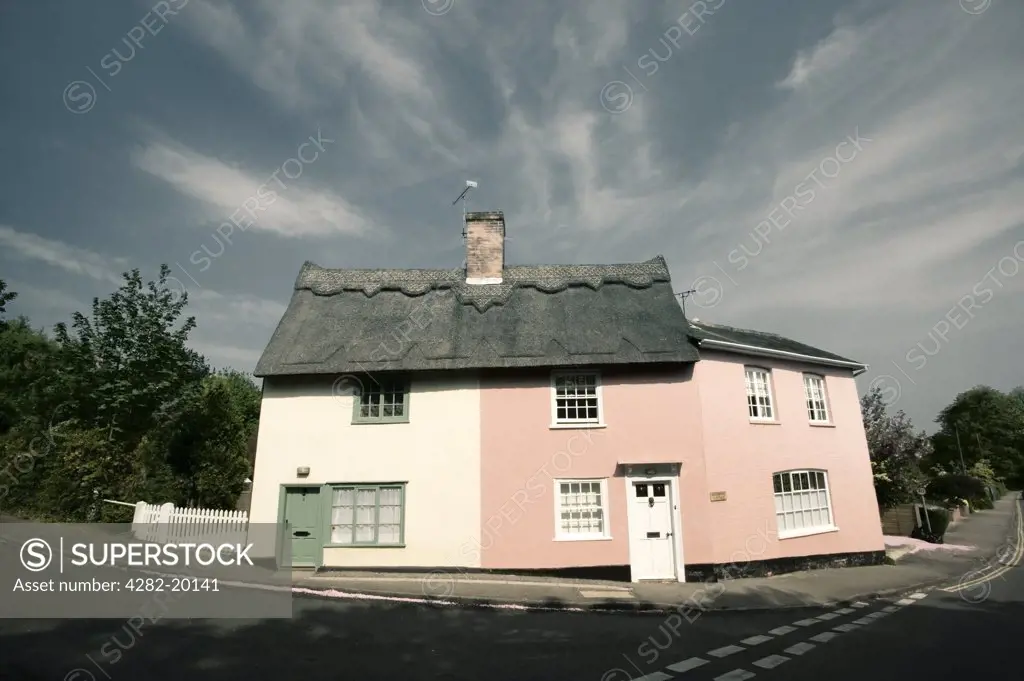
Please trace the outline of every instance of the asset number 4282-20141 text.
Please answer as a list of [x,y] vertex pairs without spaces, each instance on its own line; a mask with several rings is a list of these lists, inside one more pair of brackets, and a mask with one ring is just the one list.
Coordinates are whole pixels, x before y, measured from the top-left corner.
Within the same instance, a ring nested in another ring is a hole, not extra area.
[[216,578],[196,578],[173,577],[169,578],[134,578],[127,580],[124,587],[126,591],[147,592],[219,592],[219,586]]

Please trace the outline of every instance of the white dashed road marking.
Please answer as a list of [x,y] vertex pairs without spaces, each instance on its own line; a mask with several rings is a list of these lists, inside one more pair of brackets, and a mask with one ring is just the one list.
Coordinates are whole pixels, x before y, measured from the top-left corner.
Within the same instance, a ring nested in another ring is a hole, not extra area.
[[787,634],[797,630],[795,627],[790,626],[786,625],[770,630],[769,633],[776,636],[779,636]]
[[781,655],[772,655],[753,662],[754,665],[764,669],[772,669],[791,659]]
[[774,639],[770,636],[761,635],[757,635],[740,641],[741,644],[749,646],[758,645]]
[[794,655],[801,655],[815,648],[814,644],[803,642],[801,642],[784,650],[784,652]]
[[667,681],[673,678],[669,675],[662,672],[654,672],[632,680],[635,681]]
[[[721,659],[774,640],[778,637],[798,631],[800,627],[808,627],[833,620],[843,615],[848,615],[870,606],[868,602],[858,601],[846,607],[814,617],[801,620],[769,630],[768,635],[763,634],[750,636],[739,641],[740,645],[726,645],[707,652],[707,656]],[[926,597],[927,593],[917,592],[904,597],[893,605],[878,609],[848,623],[837,625],[830,631],[825,631],[809,637],[809,641],[798,642],[782,651],[791,656],[803,655],[816,647],[837,637],[840,633],[851,632],[899,610],[901,606],[911,605]],[[708,664],[710,660],[699,657],[691,657],[665,667],[675,674],[685,673]],[[773,669],[790,660],[786,655],[772,654],[756,660],[751,664],[762,669]],[[754,677],[755,673],[741,667],[715,677],[714,681],[745,681]],[[675,676],[658,671],[643,676],[633,681],[671,681]]]
[[682,673],[702,666],[708,663],[707,660],[697,657],[693,657],[683,661],[667,666],[667,668],[675,672]]

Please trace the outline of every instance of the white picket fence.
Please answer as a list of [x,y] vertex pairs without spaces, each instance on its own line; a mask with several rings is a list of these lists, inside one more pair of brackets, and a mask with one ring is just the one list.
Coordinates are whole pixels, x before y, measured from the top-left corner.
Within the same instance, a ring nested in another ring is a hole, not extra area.
[[248,530],[248,514],[244,511],[234,511],[198,508],[176,508],[171,502],[161,505],[149,504],[141,500],[135,504],[135,511],[131,529],[135,537],[144,541],[164,544],[169,543],[199,543],[206,542],[229,543],[246,543]]

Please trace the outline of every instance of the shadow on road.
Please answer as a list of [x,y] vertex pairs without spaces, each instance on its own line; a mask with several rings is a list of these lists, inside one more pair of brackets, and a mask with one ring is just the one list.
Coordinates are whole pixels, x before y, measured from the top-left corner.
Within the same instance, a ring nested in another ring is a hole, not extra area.
[[[88,681],[92,679],[181,679],[217,681],[311,677],[453,679],[591,678],[598,681],[609,666],[622,667],[622,655],[632,655],[645,640],[657,640],[661,661],[643,673],[722,644],[722,636],[736,636],[753,616],[738,613],[709,613],[671,635],[658,619],[620,614],[603,617],[579,613],[536,613],[296,598],[294,619],[253,621],[209,620],[142,622],[135,629],[119,620],[9,620],[0,622],[0,679]],[[884,656],[911,659],[913,676],[922,677],[937,649],[983,651],[1002,635],[1019,640],[1024,604],[987,601],[975,604],[948,599],[942,604],[923,601],[827,644],[837,651],[872,636],[872,655],[861,663],[882,663]],[[961,669],[972,679],[982,672],[972,652],[970,662],[942,659],[938,678],[948,678],[952,668]],[[796,616],[776,612],[777,624],[761,623],[754,615],[752,627],[777,626]],[[864,611],[820,626],[821,630],[863,615]],[[873,640],[888,628],[895,635]],[[833,665],[831,657],[820,658]]]

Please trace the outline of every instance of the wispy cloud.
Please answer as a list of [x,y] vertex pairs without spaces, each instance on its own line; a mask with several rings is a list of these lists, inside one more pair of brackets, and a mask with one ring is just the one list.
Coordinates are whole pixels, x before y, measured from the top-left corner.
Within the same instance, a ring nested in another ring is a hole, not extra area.
[[[239,361],[257,358],[262,347],[286,309],[284,304],[245,293],[226,294],[210,289],[197,289],[189,292],[186,314],[194,315],[199,323],[197,344],[211,350],[211,356],[220,359],[230,358]],[[120,273],[131,269],[126,258],[102,254],[55,240],[48,239],[0,225],[0,244],[8,245],[19,259],[39,262],[108,284],[120,285],[123,281]],[[19,303],[26,303],[35,310],[46,310],[45,319],[51,322],[62,320],[75,311],[88,312],[90,303],[86,303],[73,293],[11,281],[11,288],[26,296]],[[241,328],[247,329],[245,337],[254,343],[247,349],[209,340],[225,330],[236,331]],[[226,348],[225,354],[216,350]]]
[[0,225],[0,243],[9,248],[20,257],[42,262],[70,273],[89,277],[96,280],[117,284],[121,281],[118,268],[127,268],[127,260],[120,258],[109,258],[101,256],[87,249],[55,240],[45,238],[29,232],[21,231],[5,225]]
[[[131,164],[111,153],[99,167],[85,136],[30,129],[41,117],[28,100],[15,103],[30,133],[12,141],[21,171],[2,202],[6,223],[53,225],[38,242],[8,231],[0,234],[2,255],[46,262],[107,287],[127,265],[123,259],[92,260],[82,247],[153,263],[162,260],[156,249],[203,255],[222,251],[215,240],[229,232],[238,249],[209,275],[218,294],[202,288],[190,294],[205,349],[247,361],[269,335],[304,258],[345,266],[446,266],[462,260],[454,198],[467,178],[481,181],[471,208],[505,210],[510,229],[509,262],[617,262],[665,254],[679,291],[701,276],[717,276],[727,289],[716,307],[700,311],[702,318],[777,331],[867,361],[890,345],[903,349],[922,336],[921,311],[937,318],[1008,252],[1021,226],[1024,76],[1019,66],[1021,3],[991,3],[982,14],[968,15],[957,2],[826,0],[764,8],[758,3],[626,3],[610,0],[515,3],[428,3],[433,15],[420,3],[248,0],[194,0],[160,36],[167,53],[147,50],[143,74],[117,92],[120,108],[88,119],[116,146],[137,144]],[[238,228],[219,231],[284,161],[278,154],[321,124],[339,142],[260,214],[241,242]],[[962,380],[987,380],[946,364],[976,334],[990,345],[994,316],[1024,314],[1013,295],[1024,276],[1008,278],[977,321],[914,381],[938,383],[919,404]],[[755,232],[806,181],[817,194],[784,228]],[[634,90],[617,116],[602,107],[600,93],[611,80]],[[850,162],[834,162],[837,144],[858,134],[869,140]],[[197,110],[218,126],[217,139],[193,128]],[[986,356],[984,365],[1000,378],[1012,356]],[[125,116],[153,125],[140,136],[118,127]],[[56,180],[69,191],[66,205],[46,205]],[[199,209],[204,232],[173,229]],[[744,249],[753,254],[741,270],[728,257]],[[61,83],[69,76],[54,72],[32,76]],[[260,300],[265,291],[280,292],[280,304]],[[54,139],[40,156],[37,138]],[[53,20],[39,13],[40,32]],[[161,231],[150,239],[140,223]],[[283,131],[253,137],[248,130]],[[56,285],[28,279],[42,290]]]
[[853,57],[862,41],[862,37],[854,29],[843,27],[836,30],[825,39],[809,50],[802,50],[797,54],[790,72],[778,85],[782,88],[795,90],[822,78],[826,78],[846,63]]
[[[429,67],[432,52],[441,42],[426,11],[388,9],[377,3],[337,3],[326,0],[313,0],[285,5],[272,0],[257,0],[240,5],[212,0],[194,0],[188,24],[197,38],[223,55],[229,64],[272,95],[280,107],[301,113],[340,105],[355,108],[379,101],[372,118],[362,121],[378,134],[417,142],[423,149],[416,155],[434,154],[450,166],[458,166],[462,159],[457,150],[466,140],[465,132],[445,111],[443,73]],[[467,13],[448,13],[443,19],[448,25],[469,19]]]
[[[166,182],[183,194],[203,202],[208,207],[210,220],[227,221],[235,211],[248,210],[247,229],[260,230],[287,237],[320,236],[338,233],[357,235],[366,234],[370,229],[370,224],[360,210],[332,191],[309,188],[309,181],[300,179],[306,168],[296,156],[281,160],[283,164],[260,173],[241,169],[219,159],[205,155],[173,141],[158,140],[147,143],[133,154],[133,163],[140,169]],[[291,169],[286,163],[295,160]]]
[[51,319],[66,319],[71,311],[81,311],[89,309],[90,302],[70,293],[47,287],[39,287],[20,279],[11,279],[6,282],[10,290],[17,292],[18,296],[14,305],[7,310],[17,316],[22,308],[45,312],[44,319],[32,318],[31,321],[37,329]]
[[[942,307],[977,279],[984,255],[1011,238],[1024,222],[1024,208],[1019,200],[1023,187],[1014,156],[1005,150],[1019,147],[1022,129],[1014,113],[1024,106],[1024,77],[1013,76],[1019,87],[1008,87],[1005,57],[980,65],[949,49],[950,43],[969,51],[974,27],[954,11],[938,21],[920,6],[895,10],[864,25],[841,28],[810,50],[800,52],[786,82],[797,90],[814,82],[814,98],[797,91],[766,112],[747,132],[720,150],[720,160],[693,200],[703,204],[705,192],[721,203],[694,231],[710,241],[699,257],[686,259],[702,275],[718,277],[725,289],[720,310],[705,313],[745,317],[769,309],[870,311]],[[823,181],[813,201],[786,226],[758,236],[753,229],[812,171]],[[843,126],[857,129],[871,142],[833,178],[821,177],[822,161],[847,131]],[[750,264],[738,272],[726,262],[733,249],[747,256]],[[823,102],[841,102],[844,109],[812,113]],[[731,148],[736,143],[745,149],[745,162],[738,166]],[[752,197],[742,201],[724,201],[729,194]],[[746,190],[760,182],[761,191]]]

